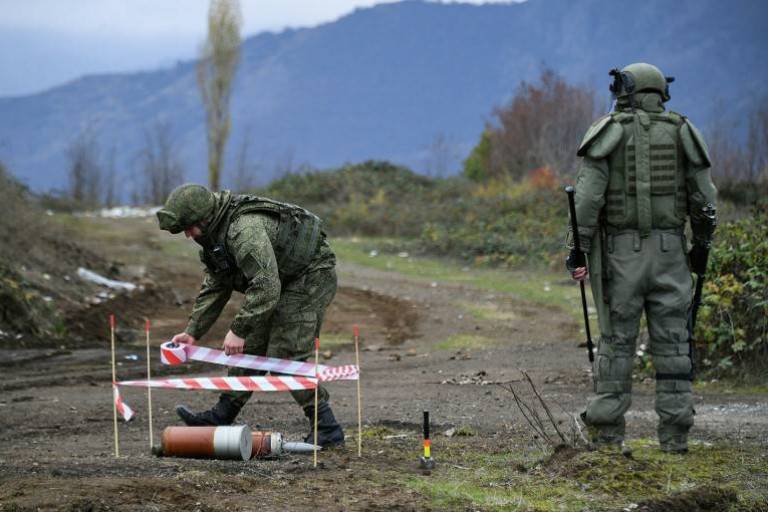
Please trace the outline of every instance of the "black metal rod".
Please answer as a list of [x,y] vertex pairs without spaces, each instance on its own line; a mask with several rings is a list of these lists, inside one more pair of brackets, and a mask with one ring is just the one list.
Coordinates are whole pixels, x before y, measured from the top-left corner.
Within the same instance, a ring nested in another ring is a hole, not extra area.
[[[571,225],[573,234],[574,248],[578,253],[582,253],[581,248],[575,208],[574,189],[572,186],[568,186],[564,189],[568,196],[569,207],[571,220]],[[584,321],[587,339],[588,358],[590,362],[594,362],[594,353],[593,355],[594,346],[591,336],[584,280],[579,281],[580,286],[581,298]]]
[[[690,379],[692,383],[695,379],[697,362],[697,358],[694,334],[698,311],[701,306],[704,280],[704,274],[697,274],[696,285],[689,317],[688,328],[689,355],[691,366]],[[705,269],[708,261],[709,252],[706,252],[704,259],[704,267]]]
[[426,440],[430,439],[429,420],[429,412],[427,411],[423,411],[423,429],[424,439]]

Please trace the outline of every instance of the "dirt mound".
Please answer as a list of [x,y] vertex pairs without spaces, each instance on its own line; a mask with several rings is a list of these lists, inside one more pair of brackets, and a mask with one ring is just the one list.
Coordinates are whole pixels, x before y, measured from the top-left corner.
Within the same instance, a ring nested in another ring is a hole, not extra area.
[[143,331],[146,319],[157,318],[159,312],[166,308],[175,308],[175,296],[170,288],[157,286],[150,284],[130,294],[120,294],[107,301],[75,310],[66,317],[67,330],[69,335],[70,345],[87,346],[105,338],[108,332],[108,321],[109,315],[114,314],[120,320],[116,334],[119,341],[128,342],[137,341]]
[[351,325],[356,324],[360,325],[362,341],[373,333],[382,334],[384,339],[390,344],[397,345],[408,339],[418,338],[417,327],[419,316],[415,305],[403,300],[370,291],[347,287],[340,287],[334,301],[328,309],[323,327],[325,331],[338,333],[351,332]]
[[561,469],[567,466],[569,461],[576,457],[581,451],[569,445],[561,444],[555,447],[554,452],[541,463],[542,468],[554,471],[561,471]]
[[738,498],[737,494],[734,490],[706,486],[678,493],[668,497],[660,498],[641,502],[636,510],[639,512],[704,512],[725,510],[729,505],[737,502]]

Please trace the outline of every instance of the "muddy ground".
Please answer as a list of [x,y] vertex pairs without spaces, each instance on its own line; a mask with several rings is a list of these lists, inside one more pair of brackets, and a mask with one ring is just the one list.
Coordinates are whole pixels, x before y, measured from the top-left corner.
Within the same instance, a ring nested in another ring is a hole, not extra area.
[[[146,397],[140,389],[125,389],[122,396],[139,414],[133,422],[119,424],[120,458],[114,458],[110,373],[106,314],[116,312],[120,328],[118,379],[143,378],[146,365],[141,318],[148,315],[153,325],[152,344],[154,348],[183,327],[200,278],[193,252],[164,256],[150,224],[132,220],[123,237],[113,237],[107,248],[95,237],[89,242],[111,258],[132,266],[146,290],[81,311],[78,330],[98,333],[85,345],[1,350],[0,358],[0,510],[345,510],[443,510],[417,487],[431,478],[418,471],[421,412],[428,409],[433,419],[434,454],[443,467],[464,468],[464,453],[502,453],[535,445],[532,434],[503,385],[522,385],[519,369],[526,369],[562,424],[582,408],[590,387],[589,367],[575,320],[559,309],[533,305],[510,296],[442,282],[430,282],[339,261],[340,289],[323,325],[330,365],[355,362],[351,341],[352,324],[361,325],[364,418],[363,457],[357,458],[355,383],[340,382],[329,385],[335,414],[346,429],[347,447],[320,454],[320,468],[313,470],[310,456],[289,456],[275,460],[240,462],[155,458],[149,449]],[[696,393],[697,422],[691,437],[703,442],[727,440],[766,450],[768,431],[768,400],[765,395]],[[289,440],[299,440],[307,430],[307,422],[288,394],[256,394],[238,419],[253,428],[281,431]],[[180,401],[198,409],[211,406],[216,393],[160,390],[153,392],[154,432],[156,441],[164,427],[179,424],[172,409]],[[635,385],[634,403],[627,417],[629,437],[654,437],[655,421],[652,383]],[[163,368],[155,354],[151,360],[154,377],[181,373],[222,374],[221,368],[196,363],[185,368]],[[203,343],[215,346],[237,306],[235,302]],[[124,229],[115,221],[102,221],[105,228]],[[453,428],[472,437],[446,435]],[[417,485],[403,485],[415,478]]]

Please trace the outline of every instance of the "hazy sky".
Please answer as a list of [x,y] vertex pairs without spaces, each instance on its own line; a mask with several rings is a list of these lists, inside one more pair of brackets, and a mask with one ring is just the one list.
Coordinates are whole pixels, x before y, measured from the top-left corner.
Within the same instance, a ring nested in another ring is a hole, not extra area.
[[[178,60],[193,57],[205,35],[208,0],[0,0],[0,96],[30,94],[89,73],[139,70],[169,65]],[[262,31],[314,25],[335,19],[357,8],[396,0],[241,0],[245,36]],[[484,3],[490,0],[464,0],[468,3]]]

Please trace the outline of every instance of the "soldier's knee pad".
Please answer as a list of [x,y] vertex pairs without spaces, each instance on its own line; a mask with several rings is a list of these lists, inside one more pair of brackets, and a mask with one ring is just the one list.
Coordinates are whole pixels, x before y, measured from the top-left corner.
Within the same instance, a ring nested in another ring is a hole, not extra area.
[[650,352],[653,359],[653,363],[659,382],[666,380],[685,380],[686,376],[690,374],[691,368],[691,362],[689,352],[689,345],[686,341],[676,343],[658,343],[652,344]]
[[634,346],[635,340],[618,337],[609,337],[601,340],[598,350],[598,355],[596,363],[596,379],[598,384],[603,381],[630,381],[633,367],[634,355]]
[[628,394],[611,394],[609,395],[600,395],[594,400],[589,403],[583,417],[586,424],[593,426],[624,426],[624,415],[629,407],[632,397]]

